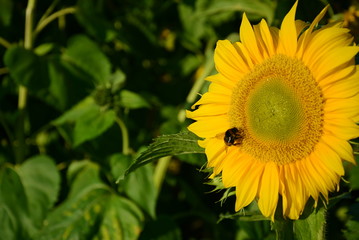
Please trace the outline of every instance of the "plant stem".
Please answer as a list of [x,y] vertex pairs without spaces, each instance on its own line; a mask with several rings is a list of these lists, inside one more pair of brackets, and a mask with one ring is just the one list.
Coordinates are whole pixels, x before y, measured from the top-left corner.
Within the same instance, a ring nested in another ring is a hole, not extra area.
[[121,130],[122,136],[122,152],[124,155],[128,155],[130,153],[129,142],[129,137],[127,128],[123,121],[118,117],[116,117],[116,121]]
[[25,32],[24,47],[27,49],[32,49],[33,45],[33,15],[36,3],[36,0],[29,0],[28,3],[26,10],[25,27]]
[[[186,99],[186,103],[193,103],[195,100],[199,91],[200,91],[204,83],[205,79],[212,71],[214,67],[213,56],[213,42],[211,41],[207,44],[207,49],[205,55],[205,63],[201,68],[203,69],[199,76],[196,80],[189,93]],[[154,183],[156,188],[159,193],[171,159],[171,155],[166,157],[160,158],[156,166],[154,173]],[[180,123],[184,122],[186,118],[185,113],[185,109],[178,112],[178,119]]]
[[75,7],[70,7],[58,11],[43,19],[41,19],[35,29],[34,33],[35,35],[39,34],[42,30],[44,28],[50,23],[57,18],[58,18],[64,15],[69,14],[75,13],[76,9]]
[[[18,103],[18,107],[19,115],[17,123],[16,139],[17,139],[15,150],[16,162],[19,163],[23,162],[26,154],[25,131],[25,127],[26,111],[28,91],[26,87],[20,84],[19,88]],[[24,45],[24,49],[32,49],[33,45],[33,19],[34,11],[36,3],[36,0],[29,0],[26,10],[25,24]]]
[[[195,82],[190,91],[186,99],[186,103],[192,104],[195,100],[203,85],[206,77],[209,76],[212,71],[214,67],[213,56],[213,52],[212,48],[211,48],[206,51],[206,61],[204,65],[203,67],[202,65],[203,70],[199,77],[195,80]],[[178,115],[178,120],[183,123],[185,119],[185,109],[181,110]],[[209,45],[213,47],[213,46],[214,45],[210,44]]]
[[171,160],[171,156],[167,156],[159,159],[159,160],[154,171],[154,177],[153,175],[155,188],[159,191],[161,189],[163,181],[165,177],[167,170],[168,167]]
[[11,43],[10,43],[5,39],[1,37],[0,38],[0,45],[4,46],[5,48],[9,48],[11,45]]

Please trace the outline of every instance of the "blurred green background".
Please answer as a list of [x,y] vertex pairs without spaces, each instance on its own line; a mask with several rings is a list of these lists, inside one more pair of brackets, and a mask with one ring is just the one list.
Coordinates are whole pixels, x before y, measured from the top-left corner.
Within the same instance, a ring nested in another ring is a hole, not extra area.
[[[153,138],[163,134],[173,134],[185,129],[191,121],[185,119],[184,110],[189,108],[199,97],[198,93],[206,91],[208,84],[202,79],[214,73],[213,52],[217,39],[238,40],[238,32],[243,10],[254,24],[264,17],[269,24],[277,27],[294,2],[287,0],[116,0],[58,0],[50,1],[0,0],[0,239],[8,240],[15,239],[162,239],[276,239],[268,221],[243,221],[234,212],[234,196],[220,202],[225,191],[215,191],[207,179],[208,173],[202,171],[206,161],[204,154],[189,154],[153,161],[130,174],[117,185],[116,180],[151,142]],[[358,204],[359,168],[348,164],[346,178],[350,183],[342,182],[341,190],[328,207],[327,239],[359,239],[359,208]],[[355,1],[328,1],[332,6],[324,22],[343,19],[354,35],[358,35],[358,15]],[[296,18],[311,22],[327,3],[326,1],[300,0]],[[257,211],[254,203],[248,208]]]

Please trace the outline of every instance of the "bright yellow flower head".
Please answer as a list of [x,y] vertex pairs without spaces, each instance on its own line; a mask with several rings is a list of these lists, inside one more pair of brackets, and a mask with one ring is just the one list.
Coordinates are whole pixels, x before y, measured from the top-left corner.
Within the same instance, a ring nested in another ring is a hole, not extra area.
[[348,29],[342,27],[342,23],[335,23],[316,29],[318,23],[324,15],[328,7],[323,10],[310,25],[295,19],[297,2],[284,19],[280,29],[268,26],[265,20],[252,27],[244,13],[240,29],[240,42],[218,41],[214,58],[218,74],[207,78],[211,83],[209,89],[195,105],[200,107],[193,112],[187,111],[187,117],[197,120],[188,129],[204,139],[198,143],[204,148],[208,159],[208,167],[213,169],[213,177],[220,174],[224,187],[236,187],[236,212],[256,200],[264,216],[273,218],[280,197],[282,202],[283,216],[292,219],[298,219],[302,212],[308,199],[313,198],[316,204],[321,196],[328,201],[328,192],[337,190],[340,179],[344,174],[342,160],[354,163],[353,152],[348,140],[359,136],[359,128],[356,124],[359,120],[359,75],[354,58],[359,48],[353,45],[353,39]]

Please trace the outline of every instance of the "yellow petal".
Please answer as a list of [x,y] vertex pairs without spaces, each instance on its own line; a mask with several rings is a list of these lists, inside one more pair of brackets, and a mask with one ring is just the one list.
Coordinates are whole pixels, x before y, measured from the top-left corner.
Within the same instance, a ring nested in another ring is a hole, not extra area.
[[186,115],[188,119],[189,118],[196,120],[199,117],[212,116],[223,115],[227,114],[229,109],[229,105],[215,104],[204,104],[206,105],[201,105],[198,109],[192,112],[188,111],[186,111]]
[[215,50],[214,56],[214,60],[215,64],[217,70],[227,78],[230,79],[238,79],[238,77],[244,75],[242,74],[248,72],[248,68],[246,64],[240,56],[237,51],[232,44],[227,40],[221,40],[217,42],[217,46]]
[[354,157],[352,148],[350,144],[345,140],[340,139],[334,136],[328,135],[324,135],[322,138],[322,139],[325,143],[328,146],[333,150],[339,155],[341,159],[345,160],[354,164],[356,164]]
[[[331,99],[329,98],[336,99],[351,98],[358,94],[359,87],[359,83],[358,79],[354,77],[356,74],[354,75],[349,78],[334,82],[332,84],[322,88],[323,90],[323,94],[325,99]],[[319,85],[321,85],[320,82]]]
[[211,92],[207,92],[190,108],[195,109],[196,107],[196,106],[204,104],[212,104],[214,103],[226,105],[230,104],[230,99],[231,99],[229,95],[222,94],[220,93]]
[[273,222],[274,220],[274,215],[278,201],[279,179],[278,173],[278,169],[277,165],[273,162],[268,162],[265,166],[262,177],[260,186],[259,193],[258,205],[260,209],[264,216],[268,217],[271,216]]
[[325,119],[344,118],[353,118],[353,120],[358,118],[359,113],[358,108],[359,110],[359,101],[354,100],[351,98],[347,99],[327,99],[324,108],[324,115]]
[[197,135],[202,138],[206,138],[215,137],[217,134],[226,132],[229,128],[228,116],[224,115],[219,115],[221,116],[207,117],[196,117],[197,121],[188,126],[189,131],[193,132]]
[[251,58],[254,60],[258,63],[260,63],[263,59],[263,57],[260,52],[257,44],[257,40],[251,25],[245,13],[244,13],[242,18],[242,22],[240,28],[240,39],[242,43],[246,48],[251,55]]
[[227,78],[223,75],[219,73],[214,75],[213,75],[206,78],[206,80],[211,82],[216,83],[225,87],[229,89],[233,89],[238,80],[239,79],[229,79]]
[[268,26],[265,20],[261,19],[263,20],[259,23],[260,36],[261,35],[263,41],[267,51],[268,55],[271,56],[275,54],[275,48],[273,40],[272,35]]
[[223,169],[222,174],[222,180],[225,187],[232,187],[237,185],[239,181],[241,181],[243,175],[250,169],[252,165],[250,160],[252,159],[250,158],[245,156],[245,154],[241,153],[237,147],[230,147],[226,149],[226,160],[225,160]]
[[[257,43],[258,48],[260,53],[264,60],[265,59],[269,57],[269,55],[266,44],[264,43],[263,38],[261,35],[261,32],[259,24],[253,26],[253,29]],[[262,21],[264,21],[263,18]]]
[[289,12],[285,17],[283,20],[279,34],[279,40],[278,53],[286,54],[286,55],[290,56],[294,56],[297,50],[297,31],[295,21],[295,15],[298,2],[296,1],[295,3]]
[[353,64],[349,65],[349,66],[341,68],[327,76],[323,76],[320,78],[316,78],[316,79],[319,83],[319,85],[323,88],[330,86],[331,84],[340,80],[345,79],[352,76],[354,77],[354,73],[355,75],[357,71],[356,72],[357,67]]
[[214,167],[213,171],[214,175],[217,175],[222,171],[223,167],[223,163],[226,156],[225,147],[224,143],[219,140],[220,139],[214,138],[210,138],[206,147],[205,152],[207,156],[208,164],[207,162],[207,167]]
[[325,29],[321,29],[314,32],[310,42],[308,44],[303,54],[302,60],[309,68],[314,69],[321,63],[319,59],[323,58],[324,55],[328,54],[328,50],[337,48],[347,46],[353,42],[353,38],[349,33],[348,35],[349,30],[342,28],[327,28]]
[[298,46],[298,52],[297,56],[301,57],[302,55],[306,50],[308,43],[309,42],[310,42],[312,35],[313,28],[316,27],[320,20],[323,18],[329,7],[329,5],[327,5],[316,17],[313,21],[309,27],[300,37],[298,42],[300,43]]
[[309,26],[309,24],[301,20],[295,20],[296,31],[297,33],[297,39],[300,35],[301,34],[302,34],[304,29]]
[[348,119],[325,119],[323,127],[324,132],[337,137],[343,140],[348,140],[353,139],[359,137],[359,126],[356,125],[352,120]]
[[319,58],[317,67],[313,74],[316,79],[320,79],[325,76],[334,72],[341,68],[339,67],[342,65],[352,61],[359,50],[359,47],[345,46],[347,47],[338,47],[334,49],[333,49],[326,54]]
[[246,175],[242,177],[242,181],[238,182],[236,188],[236,197],[235,210],[238,211],[252,202],[257,194],[258,187],[261,176],[264,168],[264,164],[259,162],[256,162],[255,159],[252,163],[252,167],[244,174]]
[[322,160],[323,163],[325,163],[327,167],[338,174],[338,175],[343,176],[344,174],[344,170],[342,162],[338,154],[332,150],[329,146],[321,142],[319,142],[316,147],[315,152],[320,160]]
[[254,67],[254,63],[252,60],[249,52],[244,45],[240,42],[236,42],[234,43],[233,44],[234,49],[235,48],[237,52],[241,57],[243,61],[244,65],[245,63],[246,68],[243,68],[243,73],[248,73]]

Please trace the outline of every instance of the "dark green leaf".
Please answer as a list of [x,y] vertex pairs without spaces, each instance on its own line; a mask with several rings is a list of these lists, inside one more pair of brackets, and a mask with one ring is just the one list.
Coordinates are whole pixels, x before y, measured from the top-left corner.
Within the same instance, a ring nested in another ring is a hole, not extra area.
[[36,232],[36,230],[30,218],[30,212],[28,206],[28,200],[22,183],[20,178],[14,169],[8,167],[0,168],[0,228],[5,231],[0,233],[0,239],[8,240],[27,239]]
[[5,26],[7,26],[11,23],[10,22],[12,16],[13,4],[13,0],[0,0],[0,23]]
[[131,172],[144,165],[150,162],[159,158],[167,156],[194,153],[204,153],[204,149],[199,146],[197,142],[200,140],[196,135],[192,133],[187,131],[188,132],[183,132],[176,134],[168,135],[164,135],[159,137],[155,139],[154,143],[152,143],[146,151],[142,152],[140,156],[130,166],[122,176],[120,176],[117,182],[123,179]]
[[132,109],[145,108],[150,106],[148,102],[142,97],[138,94],[127,90],[123,90],[120,92],[120,96],[119,103],[122,107]]
[[38,56],[33,52],[22,47],[18,46],[13,46],[7,50],[4,57],[4,61],[9,70],[10,74],[18,84],[23,85],[33,91],[37,91],[44,88],[47,88],[49,84],[48,69],[47,63],[42,57]]
[[346,230],[345,228],[344,233],[345,239],[350,240],[357,240],[359,235],[359,223],[358,221],[348,220],[350,221],[346,222]]
[[77,103],[86,96],[94,88],[93,79],[83,72],[69,63],[63,60],[62,61],[58,55],[48,61],[49,71],[49,77],[50,81],[49,92],[44,93],[41,97],[43,99],[50,105],[62,111],[66,110],[72,106]]
[[76,16],[79,22],[86,30],[89,34],[103,41],[110,41],[116,36],[116,32],[111,23],[107,21],[102,13],[102,9],[101,2],[103,1],[85,0],[79,0],[77,3],[77,7]]
[[349,175],[350,185],[353,190],[358,190],[359,188],[359,167],[358,163],[359,161],[359,155],[357,154],[355,155],[355,159],[357,163],[357,165],[355,166],[350,166]]
[[97,84],[105,83],[109,80],[111,68],[111,64],[107,57],[103,53],[95,43],[84,35],[76,35],[69,40],[68,44],[68,48],[62,56],[63,60],[64,60],[74,65],[82,70],[94,78]]
[[58,195],[60,184],[60,176],[55,164],[52,159],[44,155],[38,155],[40,156],[35,156],[29,159],[20,166],[18,173],[23,183],[29,204],[29,208],[31,217],[39,228],[41,227],[49,209],[53,207]]

